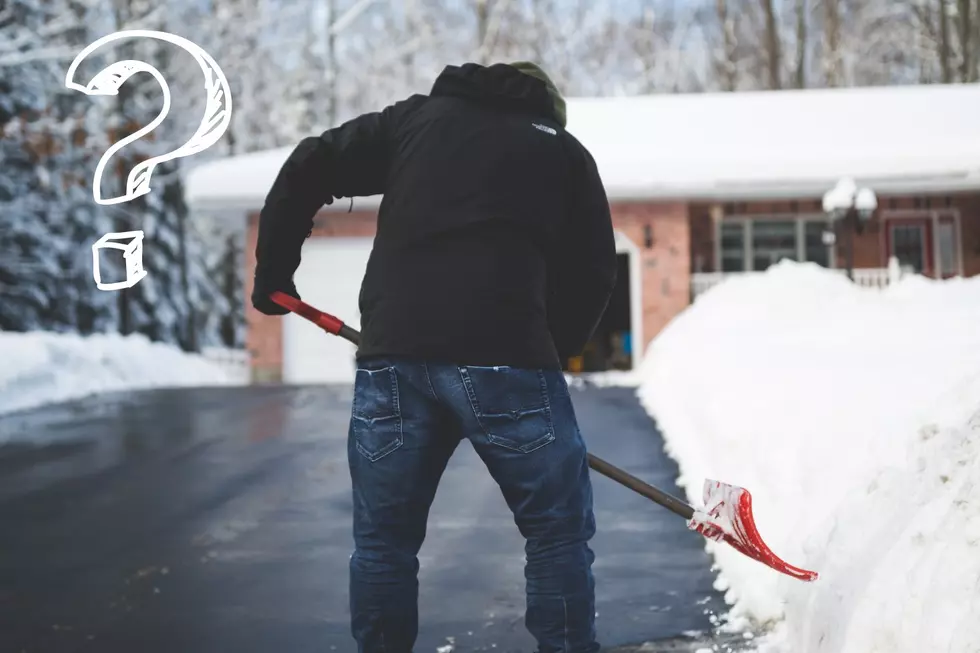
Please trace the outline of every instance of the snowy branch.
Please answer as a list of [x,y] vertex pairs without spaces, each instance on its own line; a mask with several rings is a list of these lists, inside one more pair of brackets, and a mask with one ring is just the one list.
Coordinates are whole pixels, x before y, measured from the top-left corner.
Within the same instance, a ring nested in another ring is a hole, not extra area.
[[493,49],[501,29],[505,9],[509,6],[511,0],[497,0],[491,10],[485,35],[477,51],[477,61],[485,61],[489,57]]
[[329,28],[329,33],[336,35],[349,26],[366,10],[378,0],[359,0],[336,20]]
[[40,61],[51,61],[72,60],[77,54],[77,48],[71,48],[64,46],[52,46],[45,48],[39,48],[22,52],[14,52],[0,55],[0,68],[20,66],[29,63]]

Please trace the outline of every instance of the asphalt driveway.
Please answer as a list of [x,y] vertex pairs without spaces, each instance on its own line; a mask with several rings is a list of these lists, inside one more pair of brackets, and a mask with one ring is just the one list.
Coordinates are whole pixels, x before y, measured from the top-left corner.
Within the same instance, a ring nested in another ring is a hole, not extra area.
[[[346,387],[244,387],[115,394],[0,417],[0,476],[0,652],[177,653],[354,651],[347,620],[347,565],[351,550],[349,482],[345,444],[350,399]],[[499,492],[470,446],[463,442],[449,465],[433,508],[427,539],[421,553],[421,632],[416,652],[483,651],[531,653],[534,644],[523,628],[523,543]],[[594,476],[599,534],[595,538],[599,641],[608,647],[659,639],[664,644],[642,650],[696,650],[690,631],[707,632],[724,607],[699,536],[688,531],[680,518],[600,476]],[[662,453],[662,440],[628,388],[573,389],[573,398],[588,445],[594,453],[673,493],[677,467]]]

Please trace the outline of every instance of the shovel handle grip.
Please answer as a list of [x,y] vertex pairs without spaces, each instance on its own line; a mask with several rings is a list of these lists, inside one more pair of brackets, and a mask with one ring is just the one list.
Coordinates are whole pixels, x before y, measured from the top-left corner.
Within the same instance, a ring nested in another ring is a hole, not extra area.
[[348,326],[338,318],[315,308],[298,299],[280,291],[274,291],[270,297],[275,303],[309,320],[329,333],[340,336],[359,346],[360,337],[358,332]]

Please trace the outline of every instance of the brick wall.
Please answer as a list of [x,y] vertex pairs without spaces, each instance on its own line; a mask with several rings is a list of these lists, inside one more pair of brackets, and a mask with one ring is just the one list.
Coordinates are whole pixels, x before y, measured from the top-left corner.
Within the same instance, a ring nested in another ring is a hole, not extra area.
[[[612,205],[614,227],[628,237],[640,251],[642,276],[641,281],[643,308],[643,343],[636,343],[644,348],[670,320],[688,305],[690,294],[690,239],[686,203],[667,204],[619,203]],[[247,346],[252,358],[253,379],[259,382],[276,382],[282,379],[282,318],[263,315],[254,309],[249,301],[246,306]],[[375,234],[376,216],[373,210],[347,213],[329,211],[320,213],[315,221],[313,237],[371,237]],[[246,298],[251,296],[255,263],[254,253],[257,235],[257,214],[251,214],[248,219],[245,285]],[[651,246],[647,248],[645,242],[645,227],[650,228]]]
[[257,242],[258,213],[249,214],[245,242],[246,249],[244,259],[245,268],[244,285],[246,329],[246,347],[250,355],[253,381],[261,382],[275,382],[281,380],[282,362],[282,331],[281,318],[264,315],[253,308],[250,298],[254,287],[254,272],[256,264],[255,250]]
[[980,275],[980,194],[976,195],[965,195],[956,198],[955,203],[961,214],[961,250],[963,258],[965,276],[971,276]]
[[884,229],[881,221],[876,215],[865,227],[862,233],[858,233],[848,225],[839,225],[837,232],[838,238],[836,250],[836,267],[846,270],[847,264],[846,240],[851,232],[853,237],[853,259],[855,268],[882,268],[887,266],[887,260],[884,239]]
[[[687,204],[683,203],[638,203],[616,203],[612,205],[614,227],[630,239],[640,249],[641,291],[643,310],[643,342],[634,346],[641,346],[644,352],[650,342],[672,319],[690,304],[691,243]],[[651,247],[646,248],[645,227],[650,227]]]
[[[952,209],[960,211],[961,229],[960,247],[965,276],[980,275],[980,194],[955,194],[938,196],[891,196],[879,197],[879,208],[863,234],[855,235],[854,246],[854,267],[886,267],[888,263],[885,228],[881,217],[887,217],[890,212],[915,212],[928,219],[931,211],[937,211],[942,216]],[[846,267],[846,260],[843,239],[847,231],[842,229],[838,250],[838,267]],[[929,251],[930,260],[933,254]]]

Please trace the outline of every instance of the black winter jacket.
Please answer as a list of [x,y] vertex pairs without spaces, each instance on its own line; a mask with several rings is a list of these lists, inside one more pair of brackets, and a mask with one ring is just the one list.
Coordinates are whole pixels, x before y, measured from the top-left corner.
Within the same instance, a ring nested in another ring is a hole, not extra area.
[[428,95],[416,95],[300,142],[279,172],[260,215],[254,304],[263,311],[268,293],[278,290],[295,293],[291,279],[300,262],[301,248],[319,208],[340,198],[382,195],[375,240],[360,292],[362,338],[357,358],[385,355],[459,364],[557,369],[563,359],[579,354],[591,337],[607,305],[616,281],[616,254],[608,201],[591,153],[557,123],[545,84],[505,64],[446,66]]

